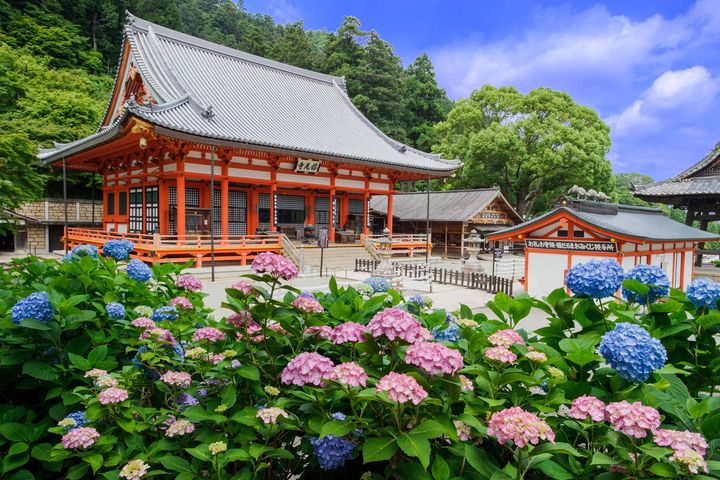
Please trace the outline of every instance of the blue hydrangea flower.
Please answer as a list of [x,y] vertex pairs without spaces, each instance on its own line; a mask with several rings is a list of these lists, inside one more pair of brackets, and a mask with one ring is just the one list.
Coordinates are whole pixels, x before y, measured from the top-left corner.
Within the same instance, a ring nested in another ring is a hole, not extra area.
[[173,350],[177,356],[178,358],[179,356],[180,361],[184,361],[185,359],[185,353],[183,348],[181,344],[177,341],[175,341],[172,346]]
[[152,276],[152,270],[142,261],[137,259],[133,259],[128,262],[126,270],[129,277],[135,281],[143,283],[148,281]]
[[447,313],[446,316],[446,323],[456,323],[457,320],[455,316],[450,313]]
[[346,420],[346,416],[344,413],[340,412],[336,412],[331,414],[331,418],[338,421],[342,421]]
[[134,244],[128,240],[124,239],[122,240],[109,240],[103,245],[102,250],[104,255],[112,258],[117,261],[122,261],[127,259],[130,253],[134,248]]
[[641,304],[652,303],[669,293],[669,280],[665,271],[658,266],[652,265],[640,264],[630,269],[625,276],[626,279],[630,279],[638,281],[643,284],[650,286],[650,290],[647,295],[642,295],[623,288],[622,291],[623,297],[629,301]]
[[412,303],[420,307],[424,307],[424,297],[421,295],[414,295],[408,298],[408,303]]
[[667,359],[667,353],[661,342],[653,337],[642,327],[628,323],[618,323],[614,329],[603,336],[599,348],[599,352],[610,366],[617,371],[622,378],[632,382],[645,382],[653,371],[664,366]]
[[86,416],[86,412],[82,411],[78,411],[67,415],[65,418],[67,419],[71,419],[75,421],[75,425],[67,429],[69,430],[73,430],[81,427],[89,423],[89,421]]
[[372,287],[374,293],[378,293],[385,292],[389,291],[391,287],[390,282],[386,279],[382,277],[369,277],[363,282],[371,287]]
[[106,312],[110,318],[118,320],[125,318],[125,309],[123,305],[119,303],[115,302],[111,302],[106,304],[105,308]]
[[621,287],[624,275],[621,265],[614,260],[592,260],[585,263],[581,263],[574,266],[569,270],[566,276],[565,282],[570,291],[577,296],[599,299],[611,296],[617,292]]
[[686,292],[687,297],[693,304],[697,308],[701,308],[706,307],[712,309],[717,309],[717,303],[720,298],[720,284],[707,278],[699,278],[692,281],[692,283],[687,287]]
[[462,337],[459,326],[455,322],[446,324],[434,327],[431,332],[433,339],[439,341],[458,342]]
[[18,301],[12,308],[12,322],[19,325],[24,319],[35,319],[47,325],[54,315],[55,312],[53,306],[51,305],[49,296],[47,292],[35,292]]
[[322,438],[314,437],[309,440],[320,465],[323,470],[332,470],[343,466],[352,456],[355,446],[352,442],[336,436],[329,434]]
[[178,317],[177,308],[174,306],[165,306],[157,309],[152,313],[152,318],[155,322],[166,321],[175,321]]
[[94,245],[88,244],[84,244],[75,247],[68,253],[63,257],[62,261],[65,262],[70,261],[87,256],[89,256],[93,258],[97,258],[98,254],[98,248]]

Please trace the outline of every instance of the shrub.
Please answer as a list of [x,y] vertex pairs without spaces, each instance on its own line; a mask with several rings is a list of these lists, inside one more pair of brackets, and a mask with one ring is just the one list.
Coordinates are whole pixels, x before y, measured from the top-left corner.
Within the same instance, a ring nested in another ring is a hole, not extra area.
[[[330,475],[349,478],[505,479],[514,478],[680,478],[700,474],[718,478],[717,448],[720,443],[717,342],[720,313],[703,302],[698,310],[682,291],[672,290],[659,303],[634,304],[568,295],[560,288],[544,300],[498,294],[488,306],[493,318],[461,306],[456,317],[406,301],[395,291],[368,296],[330,280],[328,293],[303,294],[283,281],[294,273],[285,262],[266,254],[239,288],[228,288],[225,307],[233,313],[219,321],[211,319],[194,281],[179,281],[181,269],[170,264],[152,267],[153,282],[136,282],[112,259],[83,254],[63,262],[26,258],[0,271],[0,375],[0,447],[4,476],[12,478],[206,478],[319,478]],[[629,351],[630,337],[664,350],[667,362],[649,362],[639,356],[618,356],[618,348]],[[46,293],[51,309],[39,308],[36,316],[13,317],[13,308],[36,291]],[[517,326],[534,309],[547,316],[547,324],[533,333]],[[648,295],[650,286],[627,279],[622,288],[639,296]],[[125,313],[112,319],[105,308],[116,302]]]

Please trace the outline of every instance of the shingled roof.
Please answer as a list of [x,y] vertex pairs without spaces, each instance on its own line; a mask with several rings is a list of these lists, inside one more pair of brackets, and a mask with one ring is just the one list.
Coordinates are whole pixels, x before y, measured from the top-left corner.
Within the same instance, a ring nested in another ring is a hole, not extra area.
[[[494,188],[484,189],[436,191],[431,191],[430,210],[430,221],[464,222],[470,220],[497,198],[503,201],[517,221],[522,221],[522,219],[507,201],[500,191]],[[396,192],[393,197],[393,217],[402,220],[412,221],[427,220],[427,192],[410,192],[406,193]],[[370,210],[387,215],[387,196],[372,196],[370,203]]]
[[668,204],[679,205],[683,203],[690,197],[720,196],[720,149],[715,149],[699,162],[677,175],[667,180],[640,187],[634,192],[635,196],[644,200]]
[[125,36],[130,50],[130,57],[157,103],[152,105],[126,103],[123,113],[113,124],[82,140],[40,152],[40,158],[49,163],[112,139],[120,134],[117,125],[131,114],[154,124],[159,133],[168,134],[175,132],[196,137],[234,142],[241,146],[271,149],[298,155],[304,154],[439,176],[448,175],[459,167],[459,161],[449,160],[408,147],[386,136],[357,110],[347,95],[343,78],[310,71],[260,57],[210,42],[157,25],[128,14]]
[[619,204],[611,204],[580,200],[569,200],[567,204],[519,225],[498,231],[488,236],[492,239],[508,238],[521,231],[527,231],[529,227],[542,225],[544,221],[562,212],[566,213],[571,217],[602,230],[641,241],[666,240],[670,241],[677,240],[713,241],[719,239],[720,235],[700,230],[676,221],[665,215],[663,211],[659,209]]

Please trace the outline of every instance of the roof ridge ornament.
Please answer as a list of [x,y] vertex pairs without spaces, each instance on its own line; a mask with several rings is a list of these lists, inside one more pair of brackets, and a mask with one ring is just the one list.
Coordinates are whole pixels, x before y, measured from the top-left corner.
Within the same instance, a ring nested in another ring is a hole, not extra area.
[[212,105],[208,105],[207,107],[203,109],[201,113],[202,117],[209,120],[213,118],[215,115]]

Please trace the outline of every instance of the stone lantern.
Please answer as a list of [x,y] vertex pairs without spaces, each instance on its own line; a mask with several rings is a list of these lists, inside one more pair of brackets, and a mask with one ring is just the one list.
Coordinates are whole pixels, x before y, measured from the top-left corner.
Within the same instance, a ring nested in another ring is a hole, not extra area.
[[480,250],[486,242],[478,232],[474,228],[464,242],[470,252],[470,257],[462,266],[461,271],[469,273],[484,273],[484,268],[480,262],[479,259]]

